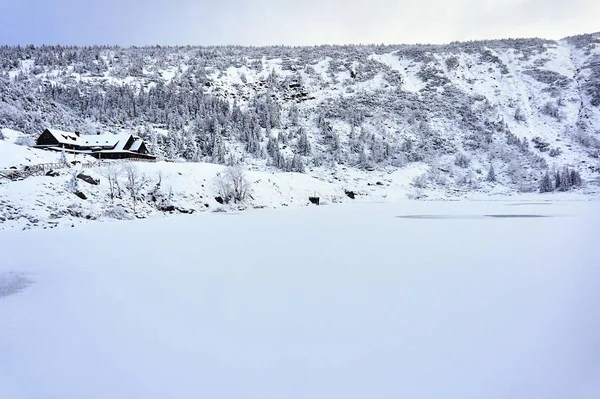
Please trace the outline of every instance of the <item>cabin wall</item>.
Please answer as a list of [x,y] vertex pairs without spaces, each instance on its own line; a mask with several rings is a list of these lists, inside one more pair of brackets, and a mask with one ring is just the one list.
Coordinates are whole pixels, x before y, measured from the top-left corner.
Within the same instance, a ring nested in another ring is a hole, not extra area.
[[47,131],[46,131],[40,135],[37,139],[36,141],[36,145],[40,145],[55,146],[59,145],[59,143],[57,139],[51,134]]

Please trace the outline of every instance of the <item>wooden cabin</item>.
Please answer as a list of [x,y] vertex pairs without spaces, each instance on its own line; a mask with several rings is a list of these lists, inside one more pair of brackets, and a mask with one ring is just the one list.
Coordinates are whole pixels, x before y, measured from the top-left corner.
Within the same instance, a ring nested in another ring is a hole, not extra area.
[[154,160],[157,158],[150,154],[145,142],[140,137],[130,134],[120,134],[116,135],[112,134],[100,135],[82,135],[77,132],[73,133],[60,131],[53,129],[45,129],[43,133],[37,138],[35,147],[45,149],[59,151],[65,150],[66,152],[80,154],[90,155],[100,159],[139,159]]

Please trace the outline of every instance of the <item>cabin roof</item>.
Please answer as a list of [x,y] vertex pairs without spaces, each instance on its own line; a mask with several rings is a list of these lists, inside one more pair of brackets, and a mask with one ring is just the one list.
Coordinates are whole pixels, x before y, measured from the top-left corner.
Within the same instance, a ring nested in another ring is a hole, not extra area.
[[132,145],[129,150],[132,151],[139,151],[143,143],[143,141],[142,139],[138,137],[134,137],[135,139],[134,143]]
[[119,134],[115,135],[111,134],[105,135],[82,135],[79,139],[78,144],[83,147],[114,147],[114,150],[122,150],[129,139],[133,135],[129,134]]
[[[95,152],[128,153],[136,154],[141,149],[144,143],[144,139],[130,133],[118,134],[90,135],[79,135],[75,133],[66,132],[54,129],[45,129],[59,142],[51,146],[41,145],[45,148],[56,149],[60,150],[64,146],[78,152],[85,153]],[[130,146],[126,148],[127,142],[131,142]]]
[[78,144],[78,141],[79,137],[74,133],[66,132],[54,129],[45,129],[49,132],[50,132],[60,144],[66,144],[73,145]]

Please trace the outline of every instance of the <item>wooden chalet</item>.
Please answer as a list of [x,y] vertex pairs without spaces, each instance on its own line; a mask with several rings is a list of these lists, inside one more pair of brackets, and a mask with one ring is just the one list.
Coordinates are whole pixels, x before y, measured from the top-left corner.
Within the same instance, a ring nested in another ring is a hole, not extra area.
[[73,133],[60,131],[53,129],[45,129],[43,133],[37,138],[35,147],[38,148],[59,151],[63,150],[70,153],[90,155],[100,159],[137,159],[154,160],[157,158],[150,154],[145,142],[140,137],[130,134],[123,134],[115,135],[111,134],[103,135],[82,135],[77,132]]

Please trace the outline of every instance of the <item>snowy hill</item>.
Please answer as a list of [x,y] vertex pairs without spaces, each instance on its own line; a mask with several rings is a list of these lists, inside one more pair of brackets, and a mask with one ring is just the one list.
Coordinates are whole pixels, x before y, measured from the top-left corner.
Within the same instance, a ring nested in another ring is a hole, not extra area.
[[[33,138],[47,127],[92,134],[98,131],[118,133],[133,132],[145,138],[160,159],[230,165],[241,164],[253,174],[270,175],[274,172],[292,172],[289,182],[312,181],[310,189],[300,185],[298,199],[321,184],[335,187],[336,196],[345,200],[344,190],[358,191],[372,200],[392,200],[410,197],[456,197],[495,193],[538,193],[546,173],[552,177],[566,166],[579,173],[584,181],[580,193],[598,192],[600,164],[600,33],[555,40],[529,39],[453,43],[446,45],[342,46],[245,48],[241,47],[148,47],[138,48],[100,47],[0,47],[0,128],[17,130]],[[0,168],[36,162],[30,156],[48,157],[25,147],[15,148],[9,133],[4,135]],[[160,163],[140,167],[152,176],[157,169],[210,179],[203,171],[215,172],[213,165]],[[294,191],[277,205],[288,204]],[[29,183],[10,184],[12,191]]]

